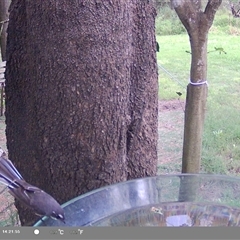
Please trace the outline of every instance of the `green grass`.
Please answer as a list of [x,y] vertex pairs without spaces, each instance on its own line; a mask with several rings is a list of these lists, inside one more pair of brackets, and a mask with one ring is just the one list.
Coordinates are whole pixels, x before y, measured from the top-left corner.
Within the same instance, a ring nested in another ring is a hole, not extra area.
[[157,18],[156,19],[156,34],[167,35],[181,34],[181,33],[185,32],[185,28],[183,26],[176,13],[168,7],[164,7],[164,8],[159,9]]
[[[216,51],[208,53],[208,75],[209,89],[204,134],[202,161],[203,171],[207,172],[240,175],[240,104],[239,100],[240,94],[240,70],[239,66],[240,60],[240,47],[239,49],[240,40],[239,36],[223,34],[216,34],[212,32],[209,34],[208,51],[213,51],[215,47],[222,47],[227,54],[220,54]],[[184,94],[180,97],[185,100],[186,94],[186,87],[188,83],[191,57],[191,55],[185,51],[190,51],[188,36],[185,34],[180,35],[164,36],[156,36],[161,48],[157,56],[159,64],[169,72],[171,76],[159,68],[159,95],[160,99],[178,99],[176,92],[180,91]]]
[[[157,55],[159,65],[163,67],[166,71],[170,73],[171,75],[168,74],[164,71],[159,68],[160,82],[159,94],[161,99],[173,99],[177,97],[176,91],[184,91],[186,86],[188,82],[189,71],[190,67],[191,55],[185,52],[186,50],[190,50],[188,36],[186,35],[173,35],[171,36],[157,36],[157,40],[160,46],[160,51]],[[171,79],[172,75],[174,77],[172,81]]]
[[[175,11],[167,6],[158,9],[158,14],[156,20],[156,34],[159,35],[177,35],[185,33],[186,31],[178,17]],[[226,4],[222,4],[216,14],[214,20],[211,30],[213,32],[216,34],[229,34],[240,35],[240,23],[239,18],[234,18],[231,13],[229,3],[224,2]],[[206,1],[202,4],[202,6],[206,6]],[[237,2],[234,3],[237,4]]]

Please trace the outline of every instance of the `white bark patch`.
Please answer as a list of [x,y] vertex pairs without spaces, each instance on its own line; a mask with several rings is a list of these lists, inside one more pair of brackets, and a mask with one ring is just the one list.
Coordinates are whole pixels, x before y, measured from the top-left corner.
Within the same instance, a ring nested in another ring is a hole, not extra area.
[[184,3],[184,0],[173,0],[172,3],[174,8],[176,8],[180,6]]

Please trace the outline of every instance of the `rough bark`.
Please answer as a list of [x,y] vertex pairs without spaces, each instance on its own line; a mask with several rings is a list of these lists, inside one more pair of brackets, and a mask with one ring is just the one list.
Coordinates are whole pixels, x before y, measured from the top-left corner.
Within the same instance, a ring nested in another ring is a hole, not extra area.
[[[102,186],[134,178],[155,175],[157,162],[157,71],[155,47],[156,45],[154,28],[155,10],[152,1],[123,0],[91,1],[82,0],[78,1],[60,0],[36,1],[13,0],[11,7],[8,38],[6,78],[6,123],[7,145],[10,159],[15,163],[27,181],[40,187],[52,195],[61,203],[65,202],[79,195]],[[36,218],[17,203],[22,225],[28,225]]]
[[209,0],[204,12],[201,8],[201,0],[195,0],[190,2],[187,0],[172,0],[175,9],[181,21],[189,34],[192,57],[190,75],[190,81],[194,84],[188,84],[187,91],[184,131],[183,156],[182,159],[182,173],[198,173],[200,169],[201,158],[202,140],[203,130],[207,96],[208,89],[207,88],[207,84],[200,84],[203,82],[207,81],[207,42],[208,32],[213,22],[215,14],[222,1],[220,0]]
[[0,41],[1,46],[1,53],[2,61],[6,61],[6,52],[7,34],[8,21],[9,15],[8,11],[10,4],[11,0],[1,0],[0,3],[0,22],[1,22],[0,26],[1,32],[0,30],[1,36],[0,35],[1,43]]
[[157,157],[156,146],[155,144],[157,140],[157,123],[156,118],[158,110],[158,99],[157,95],[158,89],[158,84],[156,80],[157,75],[156,64],[156,47],[154,49],[154,43],[156,45],[155,38],[153,35],[155,23],[155,9],[153,12],[153,6],[147,1],[141,1],[135,0],[132,10],[133,10],[133,20],[131,24],[132,32],[132,41],[134,44],[130,73],[131,73],[130,79],[129,114],[131,120],[127,130],[127,151],[128,173],[128,179],[135,177],[151,176],[156,174]]

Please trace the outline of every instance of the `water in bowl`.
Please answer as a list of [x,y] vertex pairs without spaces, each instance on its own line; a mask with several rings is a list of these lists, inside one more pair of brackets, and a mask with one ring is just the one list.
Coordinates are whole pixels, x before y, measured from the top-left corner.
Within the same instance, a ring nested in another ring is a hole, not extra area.
[[156,226],[179,227],[195,227],[202,226],[206,227],[221,226],[240,226],[240,208],[233,208],[228,206],[220,205],[195,203],[179,202],[175,202],[171,203],[164,203],[156,205],[150,205],[116,213],[116,214],[110,216],[91,223],[89,226]]

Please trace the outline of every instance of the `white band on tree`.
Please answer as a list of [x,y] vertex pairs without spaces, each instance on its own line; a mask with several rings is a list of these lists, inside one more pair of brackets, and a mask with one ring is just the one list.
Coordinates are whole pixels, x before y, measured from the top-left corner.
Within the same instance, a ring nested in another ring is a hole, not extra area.
[[189,82],[191,85],[198,86],[206,84],[208,87],[208,83],[207,80],[202,82],[192,82],[190,79]]

